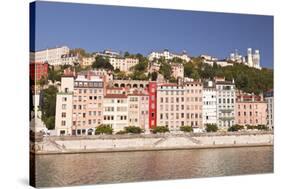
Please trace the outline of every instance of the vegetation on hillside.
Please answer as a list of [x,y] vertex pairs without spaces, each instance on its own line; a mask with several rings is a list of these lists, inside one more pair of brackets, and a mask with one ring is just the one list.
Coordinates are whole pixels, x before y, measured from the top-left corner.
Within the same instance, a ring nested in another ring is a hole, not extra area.
[[265,92],[273,88],[273,70],[264,68],[260,70],[253,68],[251,68],[245,65],[236,63],[232,66],[222,67],[216,64],[216,63],[212,66],[208,64],[204,64],[203,59],[196,57],[198,58],[192,58],[189,62],[184,64],[184,76],[189,77],[196,79],[212,79],[217,76],[218,77],[225,77],[226,80],[231,81],[234,79],[237,88],[246,92],[251,93],[260,94],[261,92]]
[[56,103],[56,95],[58,91],[56,87],[54,86],[49,86],[48,88],[43,90],[42,93],[42,103],[40,107],[40,109],[42,113],[42,120],[48,129],[54,129],[55,125]]

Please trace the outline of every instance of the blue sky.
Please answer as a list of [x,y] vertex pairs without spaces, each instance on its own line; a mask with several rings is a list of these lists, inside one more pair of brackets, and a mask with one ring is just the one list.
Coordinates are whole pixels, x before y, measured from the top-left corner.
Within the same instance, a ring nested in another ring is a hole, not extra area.
[[36,22],[35,35],[36,39],[35,46],[31,44],[31,50],[36,50],[63,45],[67,45],[71,48],[83,48],[90,52],[99,51],[106,49],[118,50],[123,52],[128,51],[131,53],[141,53],[146,55],[150,52],[155,50],[159,51],[165,49],[175,52],[181,52],[185,50],[192,56],[197,56],[201,54],[207,54],[215,56],[219,58],[225,58],[236,49],[244,56],[248,47],[260,50],[262,67],[273,68],[273,16],[267,16],[217,13],[192,11],[140,8],[136,8],[112,6],[106,6],[83,4],[44,2],[37,2],[36,7]]

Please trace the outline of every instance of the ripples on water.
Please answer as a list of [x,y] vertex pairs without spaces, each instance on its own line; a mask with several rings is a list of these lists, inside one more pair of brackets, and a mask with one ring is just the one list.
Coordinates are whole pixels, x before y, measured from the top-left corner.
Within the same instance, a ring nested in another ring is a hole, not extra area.
[[141,152],[126,152],[104,153],[73,154],[57,155],[46,155],[36,156],[35,160],[36,178],[36,187],[56,186],[77,185],[89,184],[108,183],[131,182],[135,181],[158,180],[188,178],[248,174],[269,173],[273,172],[273,147],[248,147],[246,148],[200,149],[192,150],[151,151]]

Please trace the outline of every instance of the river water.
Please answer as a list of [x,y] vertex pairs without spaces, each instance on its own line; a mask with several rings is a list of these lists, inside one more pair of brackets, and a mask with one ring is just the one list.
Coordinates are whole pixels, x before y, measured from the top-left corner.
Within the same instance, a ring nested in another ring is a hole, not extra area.
[[36,183],[37,187],[63,186],[70,185],[97,184],[106,183],[115,183],[141,181],[156,180],[178,179],[189,178],[223,176],[247,174],[273,173],[273,147],[245,147],[243,148],[200,149],[192,150],[179,150],[157,151],[124,152],[104,153],[73,154],[55,155],[41,155],[35,157]]

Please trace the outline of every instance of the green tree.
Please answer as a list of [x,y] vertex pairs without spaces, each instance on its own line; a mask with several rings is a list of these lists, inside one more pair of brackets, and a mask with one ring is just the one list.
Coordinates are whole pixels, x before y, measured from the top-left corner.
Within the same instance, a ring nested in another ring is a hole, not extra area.
[[193,130],[194,129],[190,126],[181,126],[180,129],[181,131],[186,132],[192,132]]
[[46,89],[42,90],[42,103],[40,107],[40,109],[42,113],[42,120],[48,129],[53,129],[55,125],[55,119],[56,101],[56,95],[58,91],[56,87],[54,86],[50,86]]
[[164,77],[166,79],[170,79],[172,74],[172,69],[170,64],[166,63],[162,63],[160,66],[159,73],[161,73]]
[[152,81],[156,81],[157,79],[158,73],[156,72],[152,72],[151,75],[151,79]]
[[154,128],[153,128],[152,132],[155,133],[164,133],[169,132],[169,128],[165,126],[158,126]]
[[97,57],[96,55],[95,62],[93,62],[92,67],[93,69],[98,68],[96,69],[102,68],[108,70],[114,70],[114,68],[110,63],[108,58],[106,57],[105,57],[98,55]]
[[237,125],[234,125],[228,128],[228,131],[231,132],[236,132],[240,130],[244,129],[244,126],[236,124]]
[[124,54],[124,56],[125,58],[130,56],[129,52],[127,50]]
[[139,127],[133,126],[128,126],[130,127],[125,127],[125,131],[128,133],[140,134],[142,131],[143,130]]
[[209,132],[217,132],[218,130],[218,128],[216,124],[206,124],[206,131]]
[[140,62],[134,66],[133,69],[136,71],[145,72],[147,69],[148,63],[146,62]]
[[194,69],[195,69],[192,63],[188,63],[184,64],[184,76],[187,77],[191,77],[191,73],[192,74]]
[[113,130],[111,126],[109,125],[102,124],[98,126],[95,131],[95,135],[106,134],[112,134],[113,132]]

